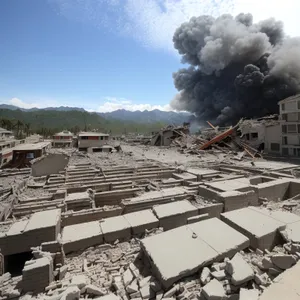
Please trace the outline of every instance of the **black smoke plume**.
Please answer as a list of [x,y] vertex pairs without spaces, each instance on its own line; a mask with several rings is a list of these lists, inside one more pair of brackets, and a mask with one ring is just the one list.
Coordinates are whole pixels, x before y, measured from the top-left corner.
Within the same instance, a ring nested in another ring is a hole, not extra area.
[[251,14],[240,14],[235,18],[230,15],[223,15],[215,19],[210,16],[192,17],[189,22],[183,23],[176,31],[173,38],[174,46],[182,57],[182,62],[191,65],[173,74],[175,86],[179,92],[171,102],[171,106],[175,109],[188,111],[196,114],[200,122],[208,120],[220,125],[232,124],[242,117],[258,117],[278,112],[278,101],[300,92],[300,38],[291,38],[285,35],[283,28],[283,23],[272,18],[253,25],[253,18]]

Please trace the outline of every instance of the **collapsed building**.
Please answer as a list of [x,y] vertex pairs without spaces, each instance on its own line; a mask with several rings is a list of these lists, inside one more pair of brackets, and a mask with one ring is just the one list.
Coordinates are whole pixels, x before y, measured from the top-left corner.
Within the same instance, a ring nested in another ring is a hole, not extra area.
[[[297,295],[294,283],[289,280],[290,276],[298,276],[300,254],[300,206],[298,201],[300,193],[299,167],[295,165],[257,160],[254,165],[246,158],[235,163],[214,163],[204,166],[191,165],[181,167],[135,156],[131,151],[114,153],[83,153],[70,149],[65,151],[66,162],[62,169],[46,175],[34,173],[34,169],[6,169],[1,172],[1,207],[0,240],[2,275],[0,279],[2,299],[99,299],[137,299],[173,298],[180,299],[247,299],[251,294],[253,299],[271,299],[276,291],[284,289],[288,300]],[[48,166],[41,164],[37,170],[41,171]],[[47,151],[50,159],[56,150]],[[43,161],[39,158],[32,166]]]

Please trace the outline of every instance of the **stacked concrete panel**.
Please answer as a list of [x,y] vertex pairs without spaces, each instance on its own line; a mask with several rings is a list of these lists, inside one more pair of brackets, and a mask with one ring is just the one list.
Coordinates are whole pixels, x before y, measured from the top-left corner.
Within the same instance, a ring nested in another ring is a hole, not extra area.
[[151,208],[155,205],[167,203],[171,202],[174,200],[182,200],[192,198],[192,193],[186,189],[182,187],[177,187],[173,188],[170,188],[159,191],[154,191],[143,194],[137,197],[122,201],[122,205],[124,208],[124,213],[126,213],[143,210]]
[[165,231],[181,226],[186,225],[187,223],[187,219],[194,216],[198,215],[198,208],[194,207],[187,199],[182,201],[178,201],[160,205],[153,207],[153,211],[159,220],[160,227],[163,227]]
[[182,278],[190,275],[196,272],[201,268],[225,257],[229,257],[233,255],[237,252],[248,247],[250,243],[248,238],[216,218],[214,218],[196,223],[183,226],[160,234],[145,238],[141,242],[142,247],[146,255],[149,257],[153,272],[164,288],[167,289],[176,281]]
[[258,208],[252,207],[245,208],[221,214],[221,219],[228,224],[245,235],[250,239],[251,247],[258,248],[262,250],[266,249],[270,250],[280,241],[280,237],[279,230],[284,230],[287,224],[283,222],[266,214],[265,211]]
[[34,260],[27,261],[22,272],[22,288],[24,292],[32,292],[36,293],[43,292],[45,288],[53,281],[53,265],[51,257],[45,257]]
[[3,255],[8,255],[18,253],[26,252],[30,251],[30,247],[38,246],[44,242],[57,240],[57,236],[60,231],[60,223],[61,211],[58,209],[34,213],[30,219],[25,221],[19,221],[13,224],[9,230],[5,233],[1,234],[0,239],[0,248]]
[[62,242],[65,254],[75,251],[86,248],[103,243],[103,236],[99,221],[89,222],[80,224],[72,225],[64,227],[62,234]]
[[117,217],[113,217],[102,220],[100,224],[101,224],[101,228],[103,233],[104,239],[104,241],[108,243],[113,242],[117,240],[126,240],[130,238],[131,236],[131,227],[129,223],[125,217],[123,216],[115,216]]
[[150,229],[155,228],[159,226],[159,221],[155,216],[151,210],[142,210],[144,211],[135,212],[127,214],[124,215],[125,219],[127,220],[131,227],[131,230],[133,235],[137,234],[141,234],[145,232],[146,229]]
[[93,200],[88,192],[86,191],[87,192],[83,192],[68,194],[65,199],[65,202],[67,206],[67,210],[71,210],[75,211],[77,210],[88,209],[92,207],[92,202]]

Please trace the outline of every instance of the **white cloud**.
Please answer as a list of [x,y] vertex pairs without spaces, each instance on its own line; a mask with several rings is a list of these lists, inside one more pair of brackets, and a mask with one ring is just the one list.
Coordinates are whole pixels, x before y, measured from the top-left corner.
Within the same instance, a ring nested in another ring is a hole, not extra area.
[[37,101],[25,101],[16,97],[13,98],[7,101],[3,101],[4,104],[7,104],[17,106],[17,107],[26,109],[37,108],[41,109],[44,108],[49,107],[68,106],[63,104],[55,100],[44,99],[40,99]]
[[216,17],[224,13],[228,13],[236,15],[242,12],[249,12],[253,14],[255,22],[271,17],[284,21],[287,34],[294,36],[300,35],[300,27],[294,25],[298,23],[298,14],[300,10],[300,0],[285,0],[283,8],[283,2],[271,0],[166,0],[70,0],[48,0],[57,4],[61,14],[69,18],[84,22],[90,23],[97,27],[104,27],[108,29],[113,33],[125,34],[141,42],[143,45],[158,49],[162,49],[174,52],[175,51],[172,44],[172,38],[175,30],[182,23],[189,20],[193,16],[204,14],[212,15]]
[[[131,111],[141,110],[139,111],[158,109],[164,111],[168,111],[172,110],[169,105],[169,104],[161,106],[161,105],[142,104],[138,104],[134,103],[130,100],[122,98],[106,97],[104,103],[97,107],[96,111],[105,113],[106,112],[111,112],[119,109],[123,109]],[[92,111],[94,110],[90,110],[88,111]]]

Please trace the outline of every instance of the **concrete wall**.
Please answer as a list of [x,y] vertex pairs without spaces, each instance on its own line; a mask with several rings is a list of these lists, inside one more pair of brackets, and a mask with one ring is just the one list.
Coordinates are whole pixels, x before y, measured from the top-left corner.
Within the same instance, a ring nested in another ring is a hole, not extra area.
[[109,137],[103,137],[103,139],[102,141],[100,136],[99,139],[100,140],[83,140],[79,138],[78,141],[78,148],[84,148],[97,147],[101,147],[103,145],[107,144],[109,139],[107,138]]
[[[270,153],[281,153],[282,136],[281,135],[281,126],[282,125],[278,124],[277,125],[265,127],[265,152]],[[279,151],[275,151],[271,149],[271,144],[274,143],[279,144]]]
[[40,160],[37,160],[32,166],[32,176],[41,176],[53,174],[57,174],[61,171],[63,171],[67,165],[69,160],[68,156],[63,154],[48,154],[48,155],[44,157]]

